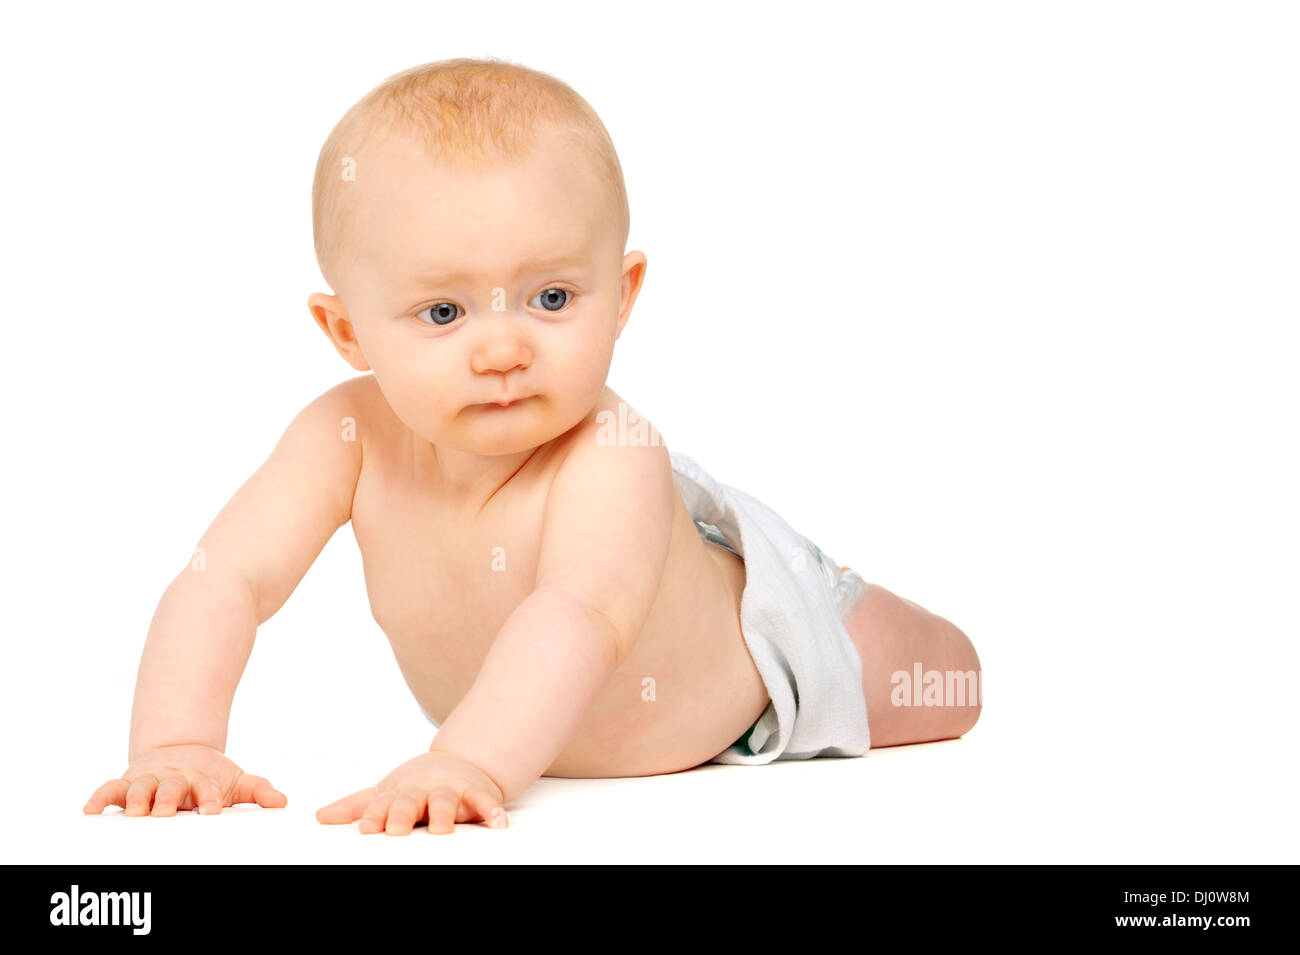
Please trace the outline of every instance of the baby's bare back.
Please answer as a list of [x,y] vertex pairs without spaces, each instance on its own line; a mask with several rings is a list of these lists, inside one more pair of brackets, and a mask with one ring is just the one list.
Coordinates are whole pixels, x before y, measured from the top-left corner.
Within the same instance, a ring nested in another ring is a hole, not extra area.
[[[533,591],[549,485],[574,441],[595,440],[597,414],[604,409],[618,414],[619,396],[607,388],[586,421],[542,448],[478,511],[438,498],[435,453],[415,441],[372,383],[366,414],[358,416],[363,463],[352,506],[352,526],[362,555],[371,611],[390,642],[404,678],[421,707],[441,725],[471,687],[496,635],[516,607]],[[702,539],[679,496],[675,499],[671,540],[657,595],[637,640],[588,711],[577,732],[545,773],[554,776],[620,776],[671,772],[702,764],[734,742],[761,714],[769,699],[740,632],[739,609],[745,574],[743,562],[730,552]]]

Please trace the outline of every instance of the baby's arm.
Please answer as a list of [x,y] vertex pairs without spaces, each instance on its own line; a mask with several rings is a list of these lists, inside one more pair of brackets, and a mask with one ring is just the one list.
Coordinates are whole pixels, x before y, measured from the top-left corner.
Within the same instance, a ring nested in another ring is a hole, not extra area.
[[472,687],[440,728],[430,750],[455,754],[478,767],[497,783],[506,802],[522,793],[562,752],[612,673],[628,654],[656,597],[668,552],[676,490],[666,445],[602,445],[590,434],[568,456],[552,484],[546,506],[538,568],[533,592],[517,607],[499,631]]
[[[361,459],[360,442],[348,439],[341,419],[357,414],[358,379],[350,380],[321,395],[294,418],[267,460],[232,497],[201,538],[192,561],[168,586],[153,617],[140,663],[131,722],[128,763],[152,762],[151,754],[165,753],[160,767],[181,776],[204,772],[199,767],[182,765],[197,752],[212,757],[224,751],[232,699],[253,645],[257,627],[281,607],[335,530],[349,519]],[[174,782],[158,789],[158,801],[184,802],[189,793]],[[221,759],[205,759],[205,765],[226,765]],[[130,792],[137,804],[142,790]],[[152,789],[143,799],[147,811]]]

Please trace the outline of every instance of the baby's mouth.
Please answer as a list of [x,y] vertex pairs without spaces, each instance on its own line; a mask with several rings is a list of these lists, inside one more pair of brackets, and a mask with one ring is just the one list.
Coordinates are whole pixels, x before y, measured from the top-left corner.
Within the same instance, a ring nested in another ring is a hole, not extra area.
[[514,407],[528,400],[525,396],[520,398],[506,399],[478,404],[474,406],[485,409],[498,409]]

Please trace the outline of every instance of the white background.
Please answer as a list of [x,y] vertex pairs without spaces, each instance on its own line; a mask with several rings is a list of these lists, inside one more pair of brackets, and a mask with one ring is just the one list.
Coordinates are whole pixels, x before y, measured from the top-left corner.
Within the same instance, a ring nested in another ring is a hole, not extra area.
[[[17,8],[0,40],[3,93],[4,503],[3,861],[28,862],[739,860],[1150,862],[1295,862],[1297,475],[1300,21],[1287,3],[703,4],[321,4]],[[158,819],[81,816],[89,792],[124,770],[134,676],[154,605],[212,518],[309,400],[352,374],[312,323],[305,299],[324,286],[311,251],[310,188],[318,148],[344,110],[389,74],[431,59],[504,56],[569,81],[602,115],[623,160],[632,210],[631,246],[648,254],[647,282],[615,355],[610,384],[711,473],[767,502],[842,564],[956,622],[975,642],[984,670],[985,712],[963,740],[874,751],[860,759],[702,769],[640,780],[542,780],[511,806],[512,828],[393,838],[316,824],[314,809],[378,779],[429,744],[430,732],[369,612],[353,533],[340,530],[284,609],[264,626],[234,703],[228,753],[287,792],[289,808]]]

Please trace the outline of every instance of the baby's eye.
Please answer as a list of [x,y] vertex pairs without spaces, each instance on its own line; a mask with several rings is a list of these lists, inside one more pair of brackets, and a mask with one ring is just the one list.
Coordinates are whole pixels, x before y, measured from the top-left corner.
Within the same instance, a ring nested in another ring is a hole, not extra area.
[[534,297],[533,302],[541,300],[541,304],[536,307],[542,307],[549,311],[559,311],[572,299],[573,294],[565,289],[556,287],[544,290]]
[[[441,302],[429,306],[417,313],[417,318],[425,324],[446,325],[450,324],[458,318],[459,306],[448,302]],[[430,319],[426,320],[421,318],[427,311],[430,315]]]

